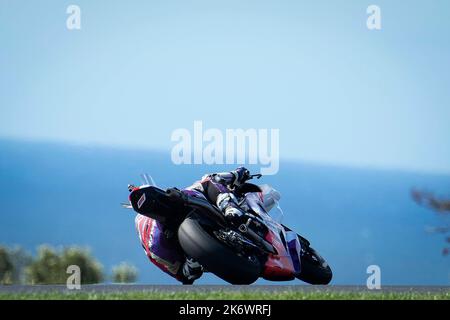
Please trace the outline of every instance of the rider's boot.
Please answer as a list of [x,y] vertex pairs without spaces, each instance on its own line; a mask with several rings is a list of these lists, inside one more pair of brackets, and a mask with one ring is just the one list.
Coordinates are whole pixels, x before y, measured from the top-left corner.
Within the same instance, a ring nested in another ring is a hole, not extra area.
[[189,285],[194,283],[194,281],[201,277],[203,273],[203,268],[198,262],[191,258],[187,258],[182,268],[182,283],[185,284]]
[[236,197],[231,193],[223,193],[218,195],[216,204],[223,213],[226,219],[233,224],[238,225],[242,222],[242,218],[244,217],[244,213],[238,206]]
[[231,207],[226,208],[224,214],[225,218],[233,225],[238,226],[243,223],[244,223],[244,213],[241,209],[230,206]]

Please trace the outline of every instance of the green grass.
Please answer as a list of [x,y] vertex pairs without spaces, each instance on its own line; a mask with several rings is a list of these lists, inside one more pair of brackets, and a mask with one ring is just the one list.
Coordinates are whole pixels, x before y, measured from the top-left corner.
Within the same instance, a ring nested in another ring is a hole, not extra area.
[[129,291],[127,292],[104,292],[106,293],[72,292],[20,293],[0,293],[0,300],[18,300],[22,299],[29,300],[114,300],[185,300],[189,299],[198,300],[246,300],[250,299],[263,300],[368,300],[450,300],[450,291],[446,292],[416,292],[412,291],[406,292],[352,292],[318,291],[306,292],[302,291],[258,292],[236,292],[230,291],[196,292],[189,291],[175,292],[141,291]]

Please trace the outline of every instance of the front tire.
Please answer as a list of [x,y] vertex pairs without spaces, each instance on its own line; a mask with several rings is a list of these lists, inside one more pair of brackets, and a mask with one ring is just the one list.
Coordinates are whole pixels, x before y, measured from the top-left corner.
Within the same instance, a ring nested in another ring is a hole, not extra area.
[[326,261],[311,247],[307,246],[301,258],[301,270],[300,274],[297,278],[301,280],[310,284],[317,285],[327,285],[331,281],[332,277],[332,271],[330,267]]
[[187,256],[196,260],[209,271],[213,273],[222,279],[232,284],[250,284],[256,281],[259,277],[261,273],[261,266],[258,260],[254,257],[243,257],[238,255],[227,246],[220,241],[205,230],[198,220],[188,216],[183,222],[178,229],[178,237],[180,244]]

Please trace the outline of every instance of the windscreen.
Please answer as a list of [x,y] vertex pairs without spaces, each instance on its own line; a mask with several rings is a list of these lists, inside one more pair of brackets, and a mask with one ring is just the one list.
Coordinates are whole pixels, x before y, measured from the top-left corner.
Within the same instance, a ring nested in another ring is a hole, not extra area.
[[281,197],[280,193],[270,186],[268,185],[262,185],[260,187],[262,191],[262,197],[259,196],[259,193],[249,193],[246,195],[247,203],[252,209],[254,211],[261,216],[269,215],[271,219],[279,223],[283,221],[284,214],[278,201]]
[[147,174],[148,173],[144,173],[140,175],[143,185],[148,186],[153,186],[157,187],[157,186],[155,182],[151,175]]

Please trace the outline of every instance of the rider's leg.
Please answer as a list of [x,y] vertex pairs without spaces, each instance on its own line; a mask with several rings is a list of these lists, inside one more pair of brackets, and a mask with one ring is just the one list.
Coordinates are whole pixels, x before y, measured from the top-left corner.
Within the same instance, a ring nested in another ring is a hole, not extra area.
[[180,276],[181,278],[181,282],[184,284],[191,284],[196,280],[201,277],[203,273],[203,269],[201,265],[198,262],[191,258],[187,258],[185,262],[182,267]]
[[138,214],[135,221],[141,244],[145,251],[150,261],[163,271],[183,283],[191,284],[202,275],[203,271],[200,265],[192,259],[187,259],[177,241],[170,237],[163,226],[158,221]]
[[232,221],[239,222],[244,213],[240,208],[237,200],[233,193],[225,186],[223,184],[216,182],[212,180],[209,180],[202,183],[204,193],[207,197],[210,202],[216,204],[219,209],[221,210],[225,217]]
[[240,221],[240,219],[244,216],[244,212],[240,209],[237,203],[237,199],[235,197],[232,193],[220,193],[217,198],[216,203],[219,208],[224,214],[226,218],[232,221]]

